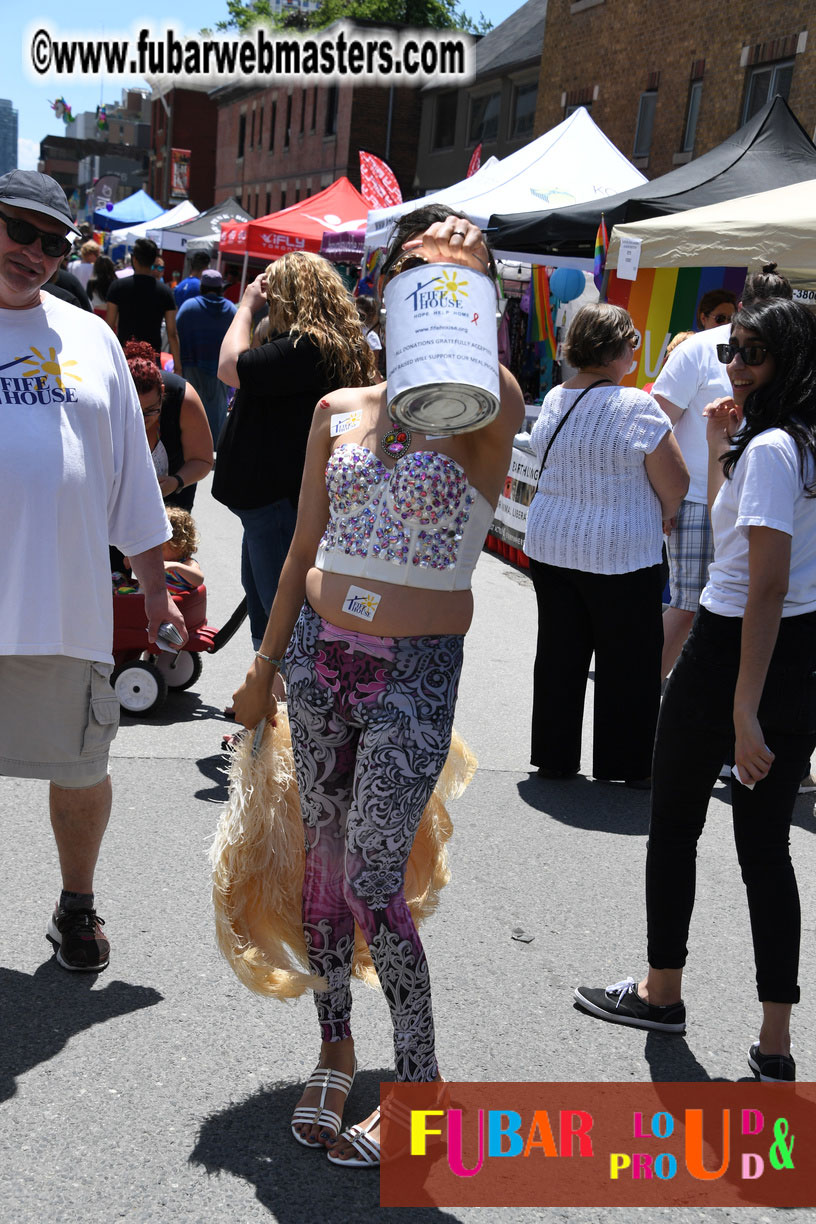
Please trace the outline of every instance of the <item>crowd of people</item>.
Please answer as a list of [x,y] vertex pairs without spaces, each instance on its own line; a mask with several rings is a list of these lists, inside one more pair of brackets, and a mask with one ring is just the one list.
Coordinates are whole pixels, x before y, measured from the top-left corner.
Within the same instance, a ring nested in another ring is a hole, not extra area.
[[[1,399],[25,403],[0,457],[0,505],[19,525],[0,561],[2,732],[0,774],[47,779],[64,887],[47,929],[64,969],[97,972],[108,964],[110,946],[94,903],[93,870],[112,805],[107,756],[119,717],[111,688],[111,545],[144,594],[149,640],[168,622],[185,641],[187,629],[174,599],[201,583],[192,501],[217,452],[212,494],[242,520],[242,566],[254,660],[234,696],[234,717],[249,730],[273,720],[285,692],[306,846],[302,917],[310,971],[327,984],[315,992],[320,1055],[292,1119],[293,1137],[337,1164],[371,1168],[379,1163],[379,1111],[344,1131],[342,1117],[356,1069],[350,986],[355,923],[367,942],[392,1019],[397,1080],[439,1081],[427,958],[404,894],[405,868],[420,818],[448,757],[465,637],[473,616],[472,575],[504,484],[525,404],[514,376],[500,368],[500,411],[480,429],[428,434],[394,426],[379,365],[384,342],[376,310],[354,302],[331,264],[307,252],[283,255],[230,304],[221,275],[198,260],[174,293],[159,278],[161,254],[147,238],[134,244],[132,276],[117,279],[94,242],[83,242],[77,284],[95,318],[82,315],[58,277],[77,230],[60,186],[43,174],[15,171],[0,178]],[[546,397],[530,440],[541,468],[525,540],[540,615],[533,699],[532,764],[546,784],[565,785],[580,769],[583,708],[590,661],[595,658],[594,778],[652,791],[647,878],[648,973],[602,988],[580,987],[575,1001],[594,1016],[641,1028],[681,1033],[686,1025],[681,983],[693,900],[696,850],[714,781],[725,763],[731,770],[736,849],[747,891],[763,1021],[748,1061],[760,1080],[795,1080],[789,1028],[798,988],[799,904],[788,840],[794,801],[816,740],[816,321],[772,269],[748,278],[739,304],[721,296],[700,302],[700,331],[673,351],[650,394],[620,385],[630,370],[636,331],[626,310],[602,303],[581,308],[567,337],[566,356],[578,372]],[[380,270],[378,294],[399,274],[439,262],[496,277],[482,231],[461,213],[430,204],[398,219]],[[47,351],[60,338],[59,358],[32,374],[20,355]],[[668,538],[673,606],[662,611],[664,535]],[[267,320],[262,344],[252,340],[261,313]],[[176,370],[161,368],[168,348]]]

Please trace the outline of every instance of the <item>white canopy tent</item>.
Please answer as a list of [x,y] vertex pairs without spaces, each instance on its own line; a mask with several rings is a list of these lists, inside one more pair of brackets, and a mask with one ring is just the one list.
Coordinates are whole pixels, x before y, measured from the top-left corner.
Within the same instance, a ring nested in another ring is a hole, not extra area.
[[816,288],[816,178],[806,181],[696,209],[617,226],[612,231],[606,265],[608,269],[617,269],[621,238],[631,238],[640,241],[639,267],[747,267],[752,270],[773,261],[796,287]]
[[[429,203],[444,203],[466,213],[483,228],[492,214],[523,212],[540,208],[549,212],[553,208],[605,197],[639,185],[646,180],[594,123],[583,106],[554,128],[502,160],[492,159],[473,176],[430,195],[389,208],[369,211],[366,235],[367,251],[386,244],[393,222],[401,215]],[[591,270],[593,261],[571,257],[563,259],[525,255],[525,260],[555,265],[571,266]],[[513,252],[496,251],[497,255],[513,257]]]
[[130,249],[138,239],[148,237],[148,231],[159,230],[169,226],[193,219],[199,215],[199,210],[188,200],[184,200],[161,216],[151,221],[145,222],[136,226],[113,230],[110,235],[110,247],[125,245]]

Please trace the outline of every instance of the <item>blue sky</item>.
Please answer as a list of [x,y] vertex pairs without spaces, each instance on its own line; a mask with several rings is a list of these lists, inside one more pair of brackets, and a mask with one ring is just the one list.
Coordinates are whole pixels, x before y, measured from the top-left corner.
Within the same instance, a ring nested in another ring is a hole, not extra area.
[[[111,16],[102,23],[72,15],[63,0],[35,0],[30,8],[24,4],[17,4],[12,12],[10,0],[6,0],[0,54],[0,96],[10,97],[19,114],[19,166],[35,169],[40,141],[45,135],[71,133],[53,114],[50,103],[62,95],[75,114],[94,109],[102,102],[109,103],[119,100],[123,87],[138,85],[146,88],[146,83],[138,78],[105,82],[99,78],[74,79],[44,84],[32,82],[23,71],[25,33],[41,26],[54,35],[99,38],[111,37],[141,25],[158,27],[171,20],[177,31],[191,32],[213,25],[226,14],[226,0],[150,0],[137,0],[131,12],[138,15],[132,17],[120,8],[121,17]],[[475,18],[482,12],[496,26],[521,4],[521,0],[464,0],[463,8]],[[75,12],[102,8],[97,6],[80,6]]]

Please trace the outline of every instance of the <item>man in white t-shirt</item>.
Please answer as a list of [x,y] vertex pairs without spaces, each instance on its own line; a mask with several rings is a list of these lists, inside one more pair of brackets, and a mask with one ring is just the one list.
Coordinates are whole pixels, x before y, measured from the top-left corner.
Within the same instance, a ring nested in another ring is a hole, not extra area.
[[109,682],[112,665],[112,601],[108,542],[129,555],[144,594],[149,637],[154,642],[161,623],[169,620],[186,639],[183,621],[167,593],[161,549],[170,532],[148,448],[138,398],[122,352],[105,322],[40,291],[71,246],[66,234],[76,231],[62,187],[45,174],[16,170],[0,177],[0,519],[6,526],[0,573],[0,775],[49,779],[51,817],[64,886],[47,931],[64,969],[98,972],[108,964],[109,944],[94,906],[93,874],[112,803],[107,754],[118,725],[118,703]]
[[[690,630],[713,557],[713,545],[707,500],[708,452],[703,408],[717,397],[732,395],[725,367],[717,358],[716,345],[729,342],[731,323],[701,332],[680,344],[671,355],[655,382],[651,393],[672,421],[675,435],[690,475],[689,490],[679,510],[667,546],[670,569],[671,604],[663,615],[664,645],[662,659],[663,679],[671,672]],[[775,264],[747,277],[740,306],[774,297],[792,298],[791,284],[773,271]]]

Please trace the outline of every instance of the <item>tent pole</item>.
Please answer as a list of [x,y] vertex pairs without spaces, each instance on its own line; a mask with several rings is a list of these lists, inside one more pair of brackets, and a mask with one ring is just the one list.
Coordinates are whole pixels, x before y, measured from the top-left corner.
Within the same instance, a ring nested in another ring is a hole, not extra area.
[[243,295],[246,286],[248,262],[248,251],[245,251],[243,262],[241,286],[240,291],[241,295]]

